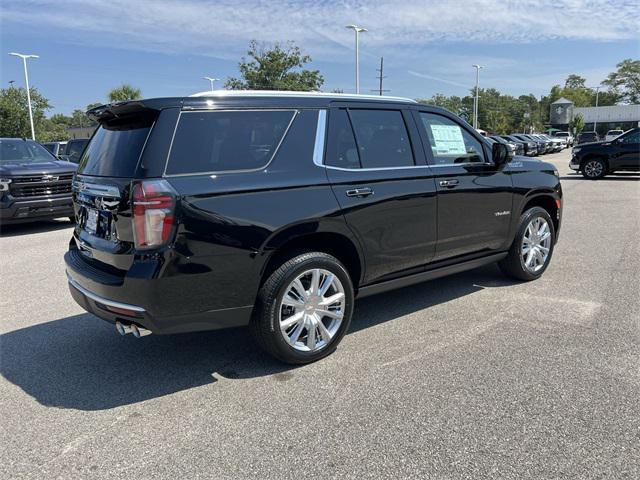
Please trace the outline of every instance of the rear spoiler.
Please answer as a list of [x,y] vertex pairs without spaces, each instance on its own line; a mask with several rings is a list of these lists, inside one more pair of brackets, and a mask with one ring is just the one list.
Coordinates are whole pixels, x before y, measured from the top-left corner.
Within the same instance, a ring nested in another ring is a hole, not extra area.
[[113,120],[136,116],[156,116],[161,109],[172,107],[181,107],[183,102],[182,98],[155,98],[157,99],[139,100],[134,100],[119,102],[103,105],[90,109],[86,113],[90,118],[101,123],[107,123]]
[[148,108],[143,102],[137,101],[126,101],[103,105],[91,109],[86,112],[90,118],[101,123],[110,121],[118,118],[147,113],[151,113],[156,110]]

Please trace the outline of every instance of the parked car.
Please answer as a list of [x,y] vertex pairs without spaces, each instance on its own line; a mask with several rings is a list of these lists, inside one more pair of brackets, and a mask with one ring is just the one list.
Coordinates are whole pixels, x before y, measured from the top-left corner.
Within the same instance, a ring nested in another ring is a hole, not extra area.
[[68,142],[65,151],[64,158],[68,161],[77,164],[84,150],[89,143],[89,139],[74,139],[69,141]]
[[566,146],[566,141],[561,139],[551,137],[545,134],[537,134],[537,137],[549,142],[551,142],[551,149],[553,153],[555,153],[559,152],[565,148]]
[[492,135],[494,136],[488,137],[496,141],[507,145],[509,149],[512,156],[517,155],[524,155],[524,147],[522,143],[517,143],[512,141],[508,141],[497,135]]
[[604,141],[608,142],[623,134],[624,132],[623,130],[615,129],[614,130],[610,130],[606,133]]
[[590,179],[600,179],[610,173],[618,171],[640,171],[640,128],[633,128],[612,140],[603,142],[583,144],[577,146],[572,149],[572,156],[569,167],[573,170],[581,172],[584,177]]
[[537,144],[531,140],[525,139],[521,139],[513,135],[501,135],[500,137],[506,140],[513,143],[520,144],[524,152],[524,155],[529,156],[537,156]]
[[58,142],[46,142],[41,144],[48,150],[56,157],[60,158],[65,155],[66,148],[67,142],[65,141]]
[[531,148],[533,152],[535,148],[535,155],[539,155],[544,154],[546,150],[544,142],[541,141],[528,136],[524,134],[512,134],[512,136],[526,142],[533,144]]
[[544,146],[544,153],[554,153],[556,148],[556,147],[553,142],[543,136],[544,135],[539,134],[529,134],[529,138],[530,137],[541,142]]
[[78,221],[65,259],[71,294],[83,308],[114,324],[121,334],[166,334],[247,325],[262,348],[285,363],[309,363],[332,352],[348,329],[356,299],[498,261],[505,274],[521,280],[539,279],[549,264],[560,226],[562,190],[555,166],[521,157],[512,165],[505,144],[488,145],[484,138],[458,117],[445,110],[394,97],[303,93],[302,92],[206,92],[192,97],[142,100],[100,107],[87,113],[101,124],[82,157],[74,186],[74,203]]
[[32,140],[15,138],[0,138],[0,224],[4,225],[14,223],[61,217],[73,218],[73,208],[71,196],[72,180],[76,165],[56,158],[40,144]]
[[574,143],[579,144],[593,142],[598,142],[599,140],[598,134],[595,132],[580,132],[577,136],[576,142]]
[[564,139],[566,140],[568,146],[572,146],[574,142],[574,138],[572,134],[569,132],[564,131],[554,132],[554,137]]

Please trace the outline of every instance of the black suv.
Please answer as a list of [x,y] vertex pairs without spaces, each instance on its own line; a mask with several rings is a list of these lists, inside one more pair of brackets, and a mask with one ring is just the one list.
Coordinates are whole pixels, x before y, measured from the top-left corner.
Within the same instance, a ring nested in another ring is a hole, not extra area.
[[640,171],[640,128],[634,128],[610,141],[580,144],[572,148],[572,156],[569,166],[572,170],[581,172],[584,177],[590,179],[598,179],[616,171]]
[[335,348],[349,327],[355,299],[498,261],[505,274],[524,281],[539,278],[549,264],[560,226],[562,189],[555,166],[521,157],[511,160],[505,144],[490,145],[464,121],[447,111],[398,98],[305,93],[209,92],[190,97],[133,101],[100,107],[88,113],[101,124],[82,156],[74,186],[74,200],[78,222],[65,259],[71,294],[83,308],[114,324],[121,334],[165,334],[248,325],[260,346],[284,362],[305,363],[319,359]]
[[73,220],[73,207],[71,195],[72,179],[77,165],[56,158],[40,144],[32,140],[13,138],[0,138],[0,224],[6,224],[61,217],[69,217]]

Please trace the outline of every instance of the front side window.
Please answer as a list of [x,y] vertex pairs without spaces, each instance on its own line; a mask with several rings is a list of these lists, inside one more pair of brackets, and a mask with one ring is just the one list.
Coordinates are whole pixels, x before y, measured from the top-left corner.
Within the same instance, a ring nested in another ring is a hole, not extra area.
[[185,112],[181,115],[175,134],[165,174],[187,174],[257,169],[265,167],[269,163],[286,132],[295,112],[290,110],[266,110],[262,111],[223,111]]
[[485,158],[481,143],[465,129],[455,121],[441,115],[424,112],[420,112],[421,123],[423,127],[430,145],[433,159],[432,161],[434,165],[441,165],[475,163],[481,163],[485,162]]

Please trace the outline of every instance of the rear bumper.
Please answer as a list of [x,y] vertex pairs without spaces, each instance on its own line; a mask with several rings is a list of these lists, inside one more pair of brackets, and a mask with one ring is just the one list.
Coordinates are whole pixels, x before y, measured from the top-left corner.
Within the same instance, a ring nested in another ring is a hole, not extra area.
[[[66,268],[69,290],[75,301],[85,310],[110,323],[118,321],[129,324],[134,323],[147,329],[156,334],[170,334],[220,329],[249,325],[253,306],[248,306],[197,312],[182,311],[169,315],[158,313],[163,311],[154,300],[157,290],[152,279],[130,279],[125,276],[117,285],[109,274],[104,274],[101,282],[90,265],[86,270],[79,266],[77,259],[73,259],[70,250],[65,255]],[[184,307],[188,308],[189,302],[185,302]]]
[[5,224],[16,223],[44,219],[74,216],[74,210],[71,195],[66,196],[62,196],[33,199],[8,197],[4,202],[0,202],[0,223]]

